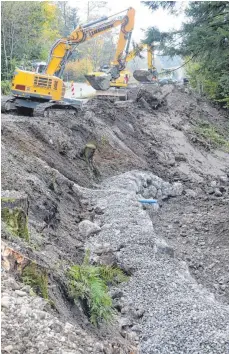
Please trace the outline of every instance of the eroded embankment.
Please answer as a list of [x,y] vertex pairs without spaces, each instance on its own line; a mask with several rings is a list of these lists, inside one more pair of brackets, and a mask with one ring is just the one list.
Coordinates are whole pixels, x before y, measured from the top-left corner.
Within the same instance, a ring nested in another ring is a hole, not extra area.
[[[8,245],[45,267],[49,273],[49,297],[56,303],[53,309],[49,307],[45,310],[60,318],[52,321],[68,321],[80,328],[79,337],[85,331],[89,344],[76,345],[84,352],[129,353],[140,344],[142,353],[163,353],[162,347],[165,353],[226,353],[226,327],[228,283],[225,275],[228,270],[228,241],[226,234],[228,223],[227,211],[228,207],[228,121],[224,114],[189,93],[173,87],[165,87],[166,103],[154,111],[148,94],[143,95],[147,104],[140,101],[117,103],[95,99],[90,100],[77,118],[70,115],[57,114],[41,120],[25,117],[2,115],[2,190],[14,190],[25,193],[29,200],[29,223],[30,241],[27,243],[3,230],[3,237]],[[67,296],[65,270],[69,263],[81,263],[88,244],[97,252],[94,261],[101,261],[101,254],[106,261],[114,260],[132,275],[129,283],[123,287],[123,295],[116,291],[113,295],[117,308],[121,313],[121,324],[117,320],[112,327],[95,330],[89,323],[80,306],[74,305]],[[21,342],[22,332],[15,336],[16,327],[10,325],[16,307],[20,308],[17,317],[29,324],[32,317],[33,300],[29,298],[28,312],[21,314],[20,295],[13,294],[6,280],[4,287],[5,297],[12,298],[13,305],[6,306],[3,345],[13,345],[13,353],[35,353],[43,337],[38,335]],[[101,176],[94,176],[84,160],[80,159],[80,150],[90,141],[95,141],[98,146],[94,159]],[[151,215],[152,223],[148,215],[138,203],[136,191],[144,197],[157,197],[161,209]],[[51,337],[65,338],[58,348],[61,354],[75,352],[62,325],[59,336],[46,322],[41,319],[38,325],[50,327]],[[80,231],[80,224],[83,220],[98,221],[102,229],[97,236],[89,240]],[[182,194],[164,182],[163,188],[156,188],[152,182],[160,179],[151,176],[151,172],[165,181],[182,183]],[[52,340],[51,348],[40,349],[41,353],[57,353],[56,339]],[[216,295],[217,301],[197,285],[196,280]],[[122,173],[137,169],[137,172],[116,176]],[[197,336],[197,327],[202,334]],[[36,333],[43,330],[38,326]],[[26,324],[21,328],[28,329]]]

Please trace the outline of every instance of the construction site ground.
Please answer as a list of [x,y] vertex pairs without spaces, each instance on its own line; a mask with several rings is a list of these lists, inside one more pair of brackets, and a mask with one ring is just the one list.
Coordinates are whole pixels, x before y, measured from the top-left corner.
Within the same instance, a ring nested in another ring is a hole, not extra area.
[[[117,101],[113,98],[94,97],[88,100],[78,116],[65,112],[56,112],[42,118],[2,114],[2,191],[11,190],[26,193],[29,200],[29,243],[9,234],[3,224],[2,241],[9,247],[49,269],[49,295],[55,305],[51,307],[38,297],[31,297],[20,280],[2,269],[2,282],[3,313],[2,320],[2,353],[56,353],[70,354],[78,353],[205,354],[229,354],[229,121],[228,112],[221,110],[183,86],[165,85],[155,99],[154,88],[150,86],[131,88],[128,93],[128,101]],[[108,325],[102,324],[98,329],[92,326],[79,305],[73,303],[67,296],[65,270],[70,263],[80,264],[88,247],[94,262],[119,265],[130,277],[129,281],[111,292],[117,312],[114,323]],[[89,141],[97,145],[94,160],[97,172],[91,170],[79,153]],[[138,199],[153,198],[158,200],[158,207],[142,205]],[[91,221],[97,230],[91,233],[83,227],[85,219]],[[159,96],[160,105],[155,104]]]

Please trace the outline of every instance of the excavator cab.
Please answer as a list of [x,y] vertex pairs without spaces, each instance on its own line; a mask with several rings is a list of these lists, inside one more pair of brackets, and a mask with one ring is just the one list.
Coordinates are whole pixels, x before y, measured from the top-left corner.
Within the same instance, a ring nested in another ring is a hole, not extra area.
[[32,72],[41,73],[41,74],[44,73],[47,66],[47,63],[45,62],[33,62],[32,65]]

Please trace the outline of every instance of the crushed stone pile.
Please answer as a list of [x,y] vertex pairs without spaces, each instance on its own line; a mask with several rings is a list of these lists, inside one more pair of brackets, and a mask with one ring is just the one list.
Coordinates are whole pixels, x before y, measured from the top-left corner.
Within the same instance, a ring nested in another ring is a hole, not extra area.
[[[103,209],[104,214],[94,220],[101,226],[101,232],[90,239],[88,245],[93,251],[105,243],[113,249],[118,263],[131,270],[131,279],[122,289],[122,294],[118,301],[120,310],[124,318],[120,325],[133,338],[140,341],[140,353],[145,354],[157,353],[164,354],[191,353],[212,354],[227,353],[229,348],[229,307],[225,304],[221,304],[215,299],[213,294],[207,291],[197,283],[191,275],[185,262],[179,261],[174,256],[174,249],[169,246],[162,236],[156,234],[150,218],[147,212],[143,210],[137,198],[142,198],[143,192],[149,189],[148,196],[163,195],[181,196],[182,192],[182,186],[176,184],[172,186],[153,175],[136,171],[108,179],[102,183],[100,191],[85,191],[94,201],[98,207]],[[136,315],[139,311],[141,315],[139,320]]]

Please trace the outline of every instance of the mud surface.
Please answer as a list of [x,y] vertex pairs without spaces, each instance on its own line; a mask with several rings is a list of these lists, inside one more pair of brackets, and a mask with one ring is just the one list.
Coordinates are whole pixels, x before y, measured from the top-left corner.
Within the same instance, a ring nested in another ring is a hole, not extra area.
[[[49,310],[63,320],[78,324],[99,338],[113,336],[108,332],[95,331],[90,325],[81,310],[66,299],[64,275],[67,263],[81,263],[85,250],[86,238],[79,233],[79,223],[85,219],[92,221],[96,219],[98,211],[83,189],[98,190],[106,179],[133,170],[150,172],[168,182],[181,182],[183,186],[182,195],[172,197],[162,193],[154,196],[159,200],[160,207],[158,213],[151,216],[156,234],[167,242],[174,250],[176,259],[187,263],[191,276],[201,285],[214,295],[220,304],[228,304],[229,286],[228,270],[229,266],[229,245],[228,240],[229,218],[229,157],[227,146],[224,142],[229,140],[229,119],[226,112],[221,111],[193,94],[187,89],[167,85],[157,92],[149,86],[130,90],[129,95],[130,101],[122,102],[93,98],[86,103],[78,117],[69,114],[55,113],[44,119],[2,114],[2,189],[26,192],[29,199],[29,225],[31,241],[29,245],[3,231],[3,236],[10,245],[30,257],[38,260],[55,275],[50,281],[50,292],[56,304],[56,310]],[[94,161],[99,173],[95,175],[80,155],[81,150],[89,142],[95,142],[97,146]],[[221,140],[216,144],[214,140],[199,133],[206,125],[220,134]],[[144,198],[152,197],[146,189]],[[122,336],[117,334],[117,344]]]

